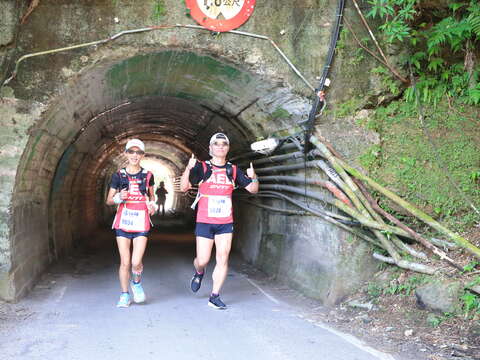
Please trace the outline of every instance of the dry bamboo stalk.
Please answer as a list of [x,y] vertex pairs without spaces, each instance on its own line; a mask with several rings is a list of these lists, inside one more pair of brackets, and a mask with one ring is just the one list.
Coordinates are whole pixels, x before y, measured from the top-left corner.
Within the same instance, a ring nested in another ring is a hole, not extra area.
[[[358,196],[362,197],[361,191],[354,183],[351,178],[339,164],[334,160],[336,159],[326,147],[313,136],[309,139],[329,161],[337,173],[343,180],[343,182],[338,180],[337,176],[333,176],[331,169],[319,162],[319,166],[324,169],[328,176],[347,194],[354,205],[363,214],[361,215],[352,208],[349,208],[350,212],[343,210],[352,216],[353,213],[359,214],[356,217],[361,217],[363,220],[357,219],[363,223],[370,222],[369,217],[371,217],[365,205],[369,203],[365,200],[362,202]],[[373,232],[392,258],[396,261],[400,261],[401,259],[392,242],[378,230],[373,230]],[[339,204],[338,200],[335,200],[336,206],[341,209],[345,209],[347,207]]]
[[[344,167],[344,162],[340,158],[339,154],[335,150],[326,140],[321,137],[322,142],[320,142],[312,135],[311,141],[328,159],[333,165],[335,164],[336,170],[339,169],[339,173],[342,174],[341,170],[345,169],[344,171],[349,169]],[[400,229],[406,232],[403,236],[414,238],[416,240],[421,241],[415,236],[417,235],[428,244],[427,247],[428,248],[445,260],[451,265],[458,269],[460,267],[452,261],[446,254],[428,242],[419,235],[409,228],[405,229],[402,225]],[[368,203],[367,208],[371,214],[377,219],[381,218],[374,207],[374,206],[366,196],[367,193],[365,188],[360,186],[356,186],[359,182],[361,184],[358,179],[354,179],[355,183],[355,186],[361,193],[360,197],[363,201],[363,203]],[[400,267],[408,268],[414,270],[410,267],[405,267],[405,261],[400,259],[401,258],[392,257],[392,261],[393,261]],[[414,256],[420,257],[424,257],[424,253],[415,254],[415,250],[409,248],[405,250],[409,253]],[[403,248],[402,244],[407,246],[397,238],[392,240],[394,244],[395,242],[398,247]],[[335,163],[335,158],[331,155],[334,154],[339,161],[339,163]],[[343,210],[348,213],[348,210],[344,208]],[[349,215],[354,216],[353,211]],[[357,213],[357,220],[361,221],[360,220]],[[342,178],[346,178],[345,174]],[[365,221],[369,219],[361,219]],[[391,231],[394,233],[396,231]],[[394,230],[393,228],[390,230]],[[395,224],[399,225],[398,223]],[[402,223],[399,224],[403,225]]]
[[393,244],[388,238],[388,237],[384,235],[381,231],[377,230],[373,230],[373,232],[378,239],[379,239],[383,246],[384,247],[395,262],[395,264],[397,264],[401,261],[401,257],[399,253],[396,250]]
[[374,253],[373,256],[376,259],[390,264],[394,264],[402,268],[413,271],[431,275],[435,274],[438,270],[435,269],[427,265],[423,264],[415,263],[404,260],[401,260],[397,262],[393,259],[388,257],[386,257],[377,253]]
[[439,256],[443,260],[444,260],[450,265],[461,271],[462,267],[454,262],[446,253],[432,244],[426,239],[409,227],[404,224],[399,220],[381,208],[378,204],[369,193],[363,184],[360,180],[356,179],[357,183],[368,200],[376,211],[401,228],[411,235],[411,237],[420,243],[435,254]]
[[340,159],[336,159],[340,164],[344,168],[355,177],[363,181],[376,190],[380,192],[421,220],[436,230],[450,237],[453,241],[476,257],[480,259],[480,249],[459,235],[453,232],[416,207],[401,198],[389,190],[383,187],[372,179],[350,166]]
[[292,203],[297,206],[317,216],[322,218],[331,223],[351,233],[368,242],[372,243],[372,244],[384,249],[384,246],[360,231],[352,228],[346,225],[341,223],[333,218],[325,215],[311,208],[307,207],[285,195],[272,191],[262,191],[257,195],[271,194],[278,198],[281,198]]
[[359,200],[355,195],[350,186],[347,185],[343,180],[338,177],[338,170],[335,174],[332,170],[325,162],[321,161],[318,161],[319,166],[335,184],[341,188],[341,190],[345,192],[350,199],[351,201],[357,209],[361,210],[363,207]]
[[379,222],[373,219],[368,218],[362,214],[361,215],[358,211],[347,206],[338,200],[332,200],[333,204],[341,210],[360,222],[364,226],[377,230],[383,231],[394,234],[409,238],[412,237],[406,231],[400,228],[394,226]]
[[[371,207],[370,203],[363,193],[362,189],[356,186],[355,189],[352,189],[357,196],[368,212],[378,223],[384,224],[382,217]],[[424,253],[416,251],[404,243],[394,235],[390,238],[394,245],[396,245],[398,249],[406,252],[411,255],[415,257],[424,259],[427,257]],[[343,188],[346,186],[346,183],[342,181],[336,173],[332,174],[333,172],[331,168],[324,162],[321,159],[319,162],[319,167],[333,180],[337,183],[337,185]],[[331,154],[326,154],[324,149],[323,154],[325,155],[333,155]],[[390,239],[387,237],[388,241]],[[355,179],[352,180],[355,182]]]
[[480,294],[480,285],[475,285],[477,286],[472,286],[466,288],[478,294]]
[[396,236],[392,236],[392,241],[400,250],[404,251],[410,255],[417,258],[423,259],[427,259],[427,255],[423,252],[419,251],[417,251],[407,244],[402,241],[397,237]]
[[453,249],[458,248],[458,245],[454,243],[449,242],[441,239],[433,238],[429,238],[428,241],[435,245],[443,248],[444,249]]
[[[402,223],[397,219],[379,207],[373,199],[373,198],[368,199],[369,193],[363,184],[359,179],[354,179],[355,183],[359,186],[362,192],[365,196],[373,208],[395,224],[409,233],[408,237],[418,241],[423,244],[426,248],[430,250],[451,265],[457,269],[462,270],[461,266],[455,263],[447,254],[431,244],[417,233]],[[338,159],[343,162],[341,156],[326,139],[319,135],[320,142]],[[452,245],[446,242],[445,241],[445,245]]]

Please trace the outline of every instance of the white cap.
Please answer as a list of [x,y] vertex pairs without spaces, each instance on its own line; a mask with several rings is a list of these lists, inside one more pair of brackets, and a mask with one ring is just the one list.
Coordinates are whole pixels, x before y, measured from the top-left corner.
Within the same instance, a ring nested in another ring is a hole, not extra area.
[[128,141],[126,145],[125,150],[127,150],[133,147],[138,147],[140,150],[145,151],[145,146],[143,142],[141,140],[137,139],[132,139]]
[[215,133],[211,138],[209,144],[212,145],[217,139],[224,140],[228,143],[226,144],[230,144],[229,141],[228,137],[223,133]]

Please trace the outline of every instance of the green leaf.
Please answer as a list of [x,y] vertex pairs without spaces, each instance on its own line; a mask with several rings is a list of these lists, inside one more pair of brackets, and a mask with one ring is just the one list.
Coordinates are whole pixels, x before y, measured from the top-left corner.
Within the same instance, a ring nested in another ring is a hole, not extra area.
[[455,12],[462,7],[466,5],[463,3],[451,3],[453,4],[449,4],[450,9],[452,9],[454,13]]
[[442,58],[434,58],[429,61],[429,62],[427,69],[435,72],[443,65],[444,61]]

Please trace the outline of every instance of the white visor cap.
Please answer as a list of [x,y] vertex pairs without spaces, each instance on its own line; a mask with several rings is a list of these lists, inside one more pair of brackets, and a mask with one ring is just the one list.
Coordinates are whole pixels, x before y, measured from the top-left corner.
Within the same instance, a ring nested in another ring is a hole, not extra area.
[[138,147],[140,150],[145,151],[145,146],[143,142],[141,140],[137,139],[132,139],[128,141],[126,145],[125,150],[127,150],[133,147]]
[[209,144],[211,145],[217,140],[224,140],[228,143],[226,144],[230,144],[228,137],[223,133],[215,133],[211,138]]

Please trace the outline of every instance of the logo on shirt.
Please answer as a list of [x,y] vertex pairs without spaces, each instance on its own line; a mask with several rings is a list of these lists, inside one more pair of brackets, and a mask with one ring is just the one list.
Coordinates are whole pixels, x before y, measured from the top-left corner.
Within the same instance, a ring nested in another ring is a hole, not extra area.
[[214,169],[211,176],[207,179],[206,183],[211,184],[209,188],[218,189],[227,189],[231,188],[234,184],[228,177],[225,170],[221,171],[215,171]]

